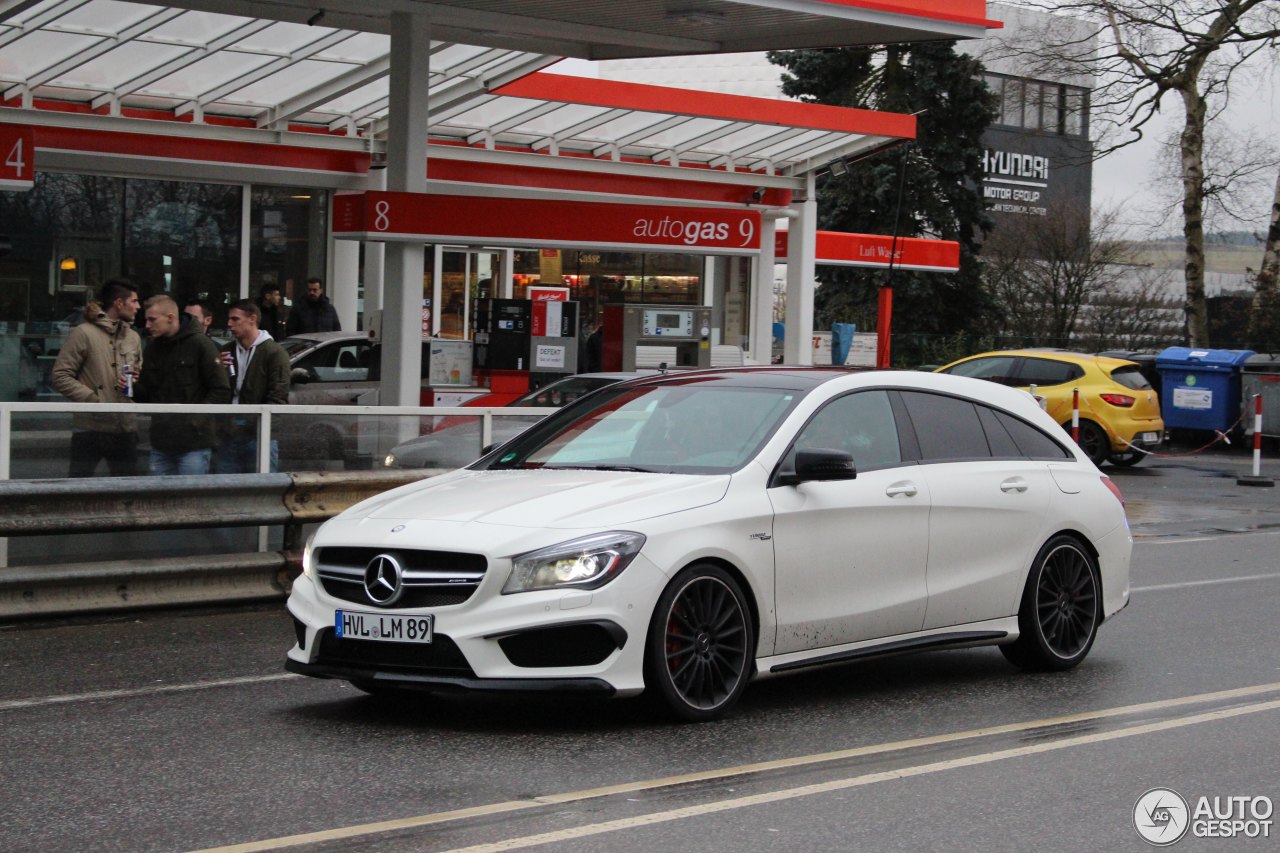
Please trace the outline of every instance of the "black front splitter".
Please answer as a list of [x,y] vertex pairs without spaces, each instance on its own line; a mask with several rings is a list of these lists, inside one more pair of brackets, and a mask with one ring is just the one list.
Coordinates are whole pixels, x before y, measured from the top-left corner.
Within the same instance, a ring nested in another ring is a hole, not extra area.
[[427,675],[384,670],[301,663],[288,658],[284,666],[287,671],[311,677],[362,682],[371,685],[439,693],[547,693],[610,696],[616,692],[614,687],[604,680],[596,678],[486,679],[461,676]]

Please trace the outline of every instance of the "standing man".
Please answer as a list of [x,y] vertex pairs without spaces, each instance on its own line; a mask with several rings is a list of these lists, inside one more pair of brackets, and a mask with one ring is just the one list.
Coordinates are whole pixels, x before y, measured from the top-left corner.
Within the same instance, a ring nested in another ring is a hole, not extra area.
[[322,280],[316,277],[312,277],[307,280],[307,293],[305,298],[296,302],[292,308],[288,318],[287,331],[289,336],[305,333],[342,330],[336,310],[324,294],[324,288]]
[[270,283],[263,285],[260,289],[258,305],[260,312],[260,330],[267,332],[275,340],[280,340],[287,336],[287,322],[289,314],[289,308],[283,305],[281,291],[277,285]]
[[207,300],[193,299],[188,301],[184,309],[184,313],[192,317],[204,335],[210,335],[214,318],[212,307]]
[[[217,347],[193,320],[182,323],[177,303],[169,295],[150,297],[145,304],[146,326],[151,338],[145,353],[147,367],[135,389],[137,402],[195,404],[225,404],[231,401],[231,388],[226,368],[220,364]],[[151,444],[150,466],[152,474],[205,474],[209,472],[212,448],[216,442],[214,416],[200,414],[153,415],[150,432]]]
[[[85,320],[72,328],[58,355],[52,370],[52,386],[70,401],[84,403],[129,403],[129,393],[142,365],[141,340],[132,325],[140,306],[136,288],[125,279],[110,279],[101,289],[98,302],[92,302],[84,309]],[[136,417],[131,414],[77,414],[73,415],[73,431],[71,436],[69,477],[88,477],[94,474],[100,460],[106,460],[110,476],[131,476],[136,474],[137,438]]]
[[[259,328],[260,314],[258,306],[248,299],[234,302],[228,312],[228,329],[234,338],[220,353],[223,365],[235,364],[232,402],[239,404],[288,404],[290,364],[288,355],[268,332]],[[252,418],[232,416],[215,456],[215,473],[252,473],[258,470],[256,424]],[[272,439],[270,449],[270,471],[277,472],[279,458],[278,443]]]

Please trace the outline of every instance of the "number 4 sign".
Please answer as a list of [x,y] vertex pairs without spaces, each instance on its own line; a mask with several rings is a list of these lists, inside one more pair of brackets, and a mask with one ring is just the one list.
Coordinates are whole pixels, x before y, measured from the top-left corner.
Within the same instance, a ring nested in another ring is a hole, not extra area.
[[0,190],[30,190],[34,184],[34,151],[33,132],[31,128],[0,124]]

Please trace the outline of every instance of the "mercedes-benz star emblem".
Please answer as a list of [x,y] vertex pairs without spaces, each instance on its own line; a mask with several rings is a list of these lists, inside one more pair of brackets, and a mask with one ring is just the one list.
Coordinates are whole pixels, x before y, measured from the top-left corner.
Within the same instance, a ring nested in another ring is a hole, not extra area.
[[368,598],[375,604],[382,606],[389,606],[397,601],[403,593],[403,571],[401,566],[393,556],[386,554],[378,554],[367,564],[364,574],[364,585]]

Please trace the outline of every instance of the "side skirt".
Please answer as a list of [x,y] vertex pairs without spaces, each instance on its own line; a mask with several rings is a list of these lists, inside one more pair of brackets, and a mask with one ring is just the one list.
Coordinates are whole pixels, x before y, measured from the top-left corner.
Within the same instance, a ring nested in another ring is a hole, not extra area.
[[772,674],[788,672],[810,667],[934,649],[984,645],[996,643],[1009,637],[1009,633],[1004,631],[969,631],[938,634],[918,638],[901,640],[774,665],[767,671]]

